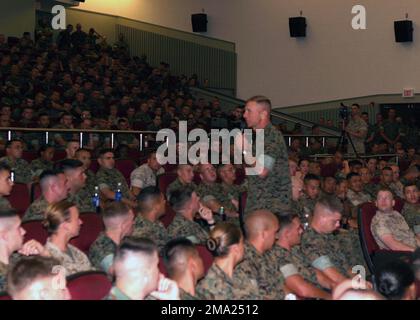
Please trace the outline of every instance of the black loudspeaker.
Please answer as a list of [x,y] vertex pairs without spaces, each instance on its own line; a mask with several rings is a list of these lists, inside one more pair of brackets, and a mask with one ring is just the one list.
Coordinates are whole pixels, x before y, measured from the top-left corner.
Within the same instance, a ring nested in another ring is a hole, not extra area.
[[401,21],[395,21],[394,24],[395,36],[396,42],[412,42],[413,40],[413,22],[409,20],[403,20]]
[[200,14],[192,14],[191,17],[193,32],[207,32],[207,15],[202,13]]
[[292,17],[288,19],[290,20],[289,21],[290,37],[306,37],[306,26],[307,26],[305,17]]

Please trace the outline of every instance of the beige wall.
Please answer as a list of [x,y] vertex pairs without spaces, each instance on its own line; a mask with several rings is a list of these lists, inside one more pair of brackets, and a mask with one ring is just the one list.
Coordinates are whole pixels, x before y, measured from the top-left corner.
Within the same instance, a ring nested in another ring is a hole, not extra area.
[[0,1],[0,33],[10,36],[21,37],[23,32],[27,31],[31,32],[32,37],[34,32],[35,26],[35,0],[19,0],[17,1]]
[[[404,87],[413,87],[420,91],[420,39],[419,35],[420,13],[418,0],[285,0],[214,0],[210,1],[198,0],[121,0],[117,1],[105,0],[90,0],[80,5],[81,9],[101,11],[183,30],[191,32],[190,13],[200,12],[203,7],[209,16],[209,31],[206,35],[235,42],[238,55],[238,97],[244,99],[252,95],[261,93],[271,97],[276,106],[288,106],[377,94],[400,93]],[[406,11],[415,24],[414,44],[395,44],[393,26],[393,21],[405,18]],[[298,15],[301,9],[308,20],[308,36],[304,41],[289,38],[288,17]],[[356,31],[351,28],[352,5],[363,4],[367,10],[367,30]]]

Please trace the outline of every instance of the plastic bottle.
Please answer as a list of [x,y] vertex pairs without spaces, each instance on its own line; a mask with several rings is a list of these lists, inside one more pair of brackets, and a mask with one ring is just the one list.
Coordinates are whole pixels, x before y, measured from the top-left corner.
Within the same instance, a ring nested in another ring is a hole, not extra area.
[[121,185],[120,181],[117,186],[117,190],[115,194],[115,201],[120,202],[122,198]]

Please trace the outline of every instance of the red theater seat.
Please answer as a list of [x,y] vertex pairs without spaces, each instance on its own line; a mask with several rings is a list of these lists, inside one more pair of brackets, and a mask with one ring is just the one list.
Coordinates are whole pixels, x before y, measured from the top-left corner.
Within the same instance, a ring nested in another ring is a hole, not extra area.
[[56,150],[54,154],[54,156],[52,160],[54,162],[55,162],[65,159],[67,156],[66,152],[63,150]]
[[89,169],[90,170],[94,173],[96,174],[97,170],[98,172],[99,166],[99,165],[96,159],[92,159],[91,162]]
[[176,180],[177,176],[177,174],[173,172],[171,173],[167,173],[167,172],[163,174],[158,176],[157,181],[158,179],[158,186],[161,192],[165,195],[166,195],[166,191],[168,187],[172,182]]
[[22,159],[26,160],[29,163],[33,160],[37,158],[38,156],[39,155],[35,152],[31,151],[23,151],[22,155]]
[[21,217],[30,205],[30,193],[27,185],[22,183],[15,183],[13,187],[10,195],[6,197],[9,201],[12,207],[17,210],[18,213]]
[[5,300],[12,300],[12,298],[6,293],[8,292],[4,292],[0,293],[0,301]]
[[42,226],[42,224],[40,220],[36,221],[31,221],[22,223],[22,228],[26,231],[25,238],[25,242],[33,239],[36,240],[42,244],[45,244],[48,237],[48,233],[46,229]]
[[128,185],[130,185],[130,175],[132,171],[136,168],[136,164],[130,159],[118,159],[116,160],[115,161],[115,168],[121,172],[125,178],[127,182]]
[[39,183],[33,183],[31,187],[31,203],[40,197],[42,194],[41,188]]
[[71,240],[70,243],[88,255],[89,249],[92,244],[97,238],[100,232],[104,230],[102,219],[100,215],[96,213],[92,213],[84,213],[80,214],[80,218],[83,223],[81,227],[79,236]]
[[174,218],[176,214],[167,202],[166,207],[166,214],[160,219],[161,221],[164,225],[167,228],[170,224]]
[[107,277],[106,273],[97,271],[89,271],[75,274],[68,277],[67,282],[67,286],[71,295],[71,300],[102,300],[110,292],[112,285],[111,281]]
[[208,270],[211,266],[213,262],[214,258],[210,251],[203,245],[197,245],[196,247],[203,261],[205,274],[206,274]]

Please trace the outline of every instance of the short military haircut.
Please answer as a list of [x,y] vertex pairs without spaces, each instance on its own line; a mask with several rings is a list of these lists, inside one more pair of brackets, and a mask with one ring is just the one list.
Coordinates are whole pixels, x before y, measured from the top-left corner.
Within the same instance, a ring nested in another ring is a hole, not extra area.
[[35,256],[30,256],[26,257],[24,256],[17,261],[12,267],[9,272],[7,276],[7,290],[9,294],[13,297],[14,296],[32,284],[35,280],[46,277],[54,276],[56,274],[53,273],[54,267],[60,265],[59,261],[51,257]]
[[311,159],[305,158],[301,158],[303,159],[299,159],[298,164],[298,166],[302,166],[301,165],[303,161],[307,161],[309,164],[310,160]]
[[352,160],[348,162],[350,168],[351,167],[358,166],[363,166],[362,162],[358,160]]
[[79,168],[83,167],[83,163],[81,161],[74,159],[65,159],[60,161],[56,164],[56,168],[65,172]]
[[38,150],[38,154],[40,157],[42,153],[46,151],[50,148],[54,148],[53,149],[55,148],[51,145],[45,144],[46,145],[42,145]]
[[0,162],[0,172],[5,171],[11,172],[12,171],[10,166],[5,163]]
[[90,150],[86,148],[80,148],[76,150],[75,154],[79,153],[80,152],[87,152],[91,153],[91,150]]
[[[318,208],[323,208],[330,212],[338,212],[342,213],[343,211],[343,205],[340,200],[336,197],[335,196],[325,195],[320,198],[316,203],[315,207]],[[314,212],[318,211],[315,208]]]
[[17,142],[22,143],[22,140],[18,139],[10,139],[12,140],[8,140],[5,145],[5,149],[7,149],[11,147],[14,142]]
[[418,190],[418,188],[415,182],[407,182],[405,185],[404,183],[403,190],[405,193],[406,188],[412,187],[416,187]]
[[346,178],[349,182],[351,179],[351,178],[356,177],[360,177],[360,174],[352,172],[348,174],[347,174]]
[[141,190],[137,197],[138,203],[138,205],[136,209],[136,212],[141,213],[145,213],[149,212],[153,209],[153,205],[158,201],[161,199],[162,194],[158,187],[153,186],[149,186]]
[[246,103],[253,102],[257,103],[259,105],[263,106],[267,111],[269,114],[271,111],[272,105],[270,99],[266,97],[261,95],[257,95],[250,98],[246,101]]
[[388,299],[393,300],[401,300],[405,295],[407,290],[411,285],[415,283],[415,276],[413,270],[410,265],[403,261],[398,259],[389,262],[378,267],[375,273],[374,282],[375,289],[381,294]]
[[147,238],[143,238],[130,236],[131,237],[125,237],[117,249],[114,260],[116,262],[124,260],[129,253],[140,254],[147,256],[152,256],[158,252],[158,248],[156,244],[153,240]]
[[107,205],[104,209],[102,213],[102,218],[105,220],[113,218],[118,217],[126,216],[129,213],[130,209],[127,205],[121,202],[111,202],[111,203]]
[[113,153],[114,155],[114,150],[110,148],[102,148],[101,150],[100,148],[98,155],[100,156],[98,157],[102,157],[107,153]]
[[15,209],[6,207],[0,207],[0,222],[1,220],[1,219],[5,219],[10,218],[17,217],[18,215],[17,211]]
[[244,225],[245,229],[245,233],[248,239],[252,239],[262,232],[268,230],[272,226],[273,220],[277,219],[276,215],[271,212],[267,210],[256,210],[247,215]]
[[191,199],[193,192],[194,192],[192,188],[186,187],[185,188],[181,188],[177,189],[170,193],[169,198],[170,205],[175,212],[182,210],[185,206]]
[[377,198],[380,192],[389,192],[391,195],[393,199],[394,197],[394,195],[391,189],[387,187],[382,187],[377,191],[376,195],[376,199]]
[[304,182],[306,184],[310,181],[314,180],[316,181],[320,181],[320,177],[318,175],[307,173],[309,174],[305,175]]
[[298,214],[294,212],[289,212],[286,214],[280,215],[278,216],[279,226],[279,233],[281,233],[285,230],[289,228],[293,223],[293,220],[297,218],[299,218]]
[[382,170],[382,172],[385,171],[392,171],[392,168],[389,166],[385,166]]
[[39,182],[42,190],[46,190],[45,189],[49,183],[53,179],[57,178],[58,175],[63,173],[63,171],[59,169],[55,169],[53,170],[47,169],[42,172],[39,179]]
[[167,272],[170,278],[178,273],[182,273],[186,271],[185,266],[182,262],[186,262],[190,256],[198,255],[198,252],[195,246],[189,239],[185,238],[176,238],[171,240],[164,246],[163,253],[163,261]]
[[67,148],[71,143],[78,143],[79,145],[80,141],[79,140],[73,139],[72,140],[68,140],[66,143]]

